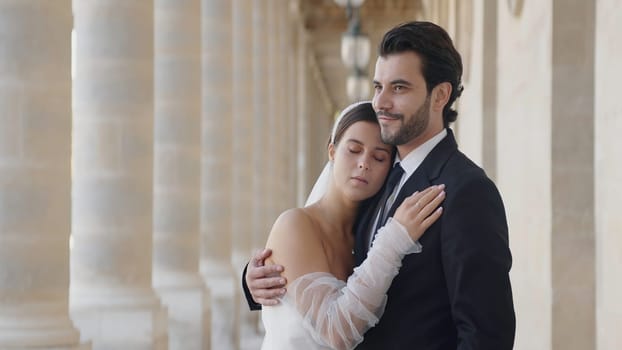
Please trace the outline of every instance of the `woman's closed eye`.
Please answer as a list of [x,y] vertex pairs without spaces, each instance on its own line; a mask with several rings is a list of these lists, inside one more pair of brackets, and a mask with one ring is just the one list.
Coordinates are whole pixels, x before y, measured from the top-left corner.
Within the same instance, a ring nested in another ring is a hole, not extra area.
[[[375,155],[373,155],[373,157],[376,161],[380,162],[384,162],[387,158],[383,151],[382,153]],[[362,148],[360,147],[349,147],[348,150],[348,152],[354,154],[358,154],[362,152]]]
[[374,159],[379,162],[384,162],[387,158],[383,156],[374,156]]
[[362,151],[360,147],[349,147],[348,150],[350,153],[357,154],[361,152]]

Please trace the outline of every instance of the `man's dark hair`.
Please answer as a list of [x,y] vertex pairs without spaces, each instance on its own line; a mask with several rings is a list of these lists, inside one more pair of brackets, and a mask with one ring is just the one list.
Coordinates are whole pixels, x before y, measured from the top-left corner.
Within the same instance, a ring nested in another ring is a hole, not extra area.
[[445,127],[457,119],[457,112],[450,107],[461,94],[463,89],[461,81],[463,67],[461,57],[455,48],[451,39],[446,31],[435,23],[420,21],[414,21],[401,24],[388,31],[384,36],[379,46],[379,56],[384,58],[388,55],[412,51],[417,54],[421,61],[421,72],[426,82],[428,95],[439,83],[447,82],[451,84],[452,90],[448,101],[443,110],[443,123]]

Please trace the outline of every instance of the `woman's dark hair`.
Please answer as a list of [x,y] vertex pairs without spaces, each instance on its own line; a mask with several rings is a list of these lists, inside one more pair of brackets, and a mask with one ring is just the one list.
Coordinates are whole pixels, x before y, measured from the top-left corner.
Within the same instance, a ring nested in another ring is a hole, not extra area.
[[347,129],[353,124],[360,121],[365,121],[373,123],[378,125],[376,114],[372,106],[371,102],[364,102],[358,104],[351,108],[347,111],[345,113],[338,122],[334,133],[329,140],[329,142],[333,142],[336,145],[340,140]]
[[435,23],[420,21],[415,21],[401,24],[388,31],[384,36],[379,46],[379,57],[385,57],[392,54],[407,52],[415,52],[421,60],[421,72],[426,82],[428,95],[439,83],[447,82],[451,84],[452,90],[448,101],[443,110],[443,123],[445,127],[457,119],[457,112],[450,107],[461,94],[463,90],[461,79],[463,69],[461,57],[455,48],[451,39],[446,31]]

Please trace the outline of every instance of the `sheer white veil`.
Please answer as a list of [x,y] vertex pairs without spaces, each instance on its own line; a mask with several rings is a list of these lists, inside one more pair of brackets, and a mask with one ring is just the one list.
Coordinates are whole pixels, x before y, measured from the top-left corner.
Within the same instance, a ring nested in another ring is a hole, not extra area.
[[[318,201],[327,191],[330,179],[331,169],[331,162],[327,160],[327,162],[315,183],[305,203],[305,207]],[[330,141],[331,144],[334,143],[336,131],[339,124],[344,115],[350,111],[354,108],[362,104],[371,103],[371,101],[360,101],[352,104],[343,109],[335,121],[332,130]]]

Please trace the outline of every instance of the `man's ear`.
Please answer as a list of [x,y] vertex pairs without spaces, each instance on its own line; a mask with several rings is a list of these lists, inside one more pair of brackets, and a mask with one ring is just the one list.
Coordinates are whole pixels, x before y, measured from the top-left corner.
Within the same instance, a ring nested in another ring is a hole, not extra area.
[[431,110],[443,113],[442,112],[450,97],[451,96],[452,88],[451,84],[448,82],[442,82],[435,86],[432,91],[431,98]]
[[328,151],[329,161],[333,161],[334,160],[335,146],[331,141],[328,146]]

